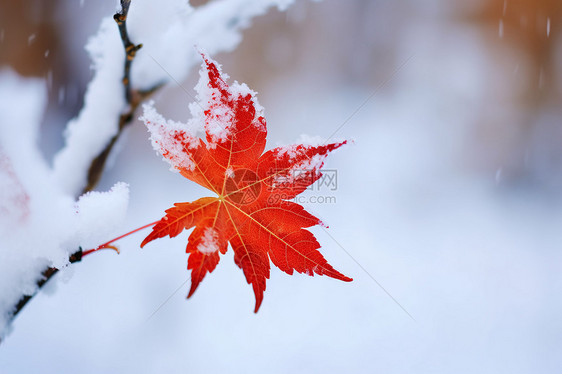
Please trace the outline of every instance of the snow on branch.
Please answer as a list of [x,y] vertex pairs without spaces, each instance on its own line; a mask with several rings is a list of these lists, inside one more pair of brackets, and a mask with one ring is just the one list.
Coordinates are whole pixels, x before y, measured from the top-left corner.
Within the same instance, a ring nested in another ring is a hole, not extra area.
[[1,71],[0,76],[0,257],[0,339],[12,316],[26,296],[33,295],[45,277],[45,271],[60,269],[68,265],[72,252],[77,251],[80,246],[87,246],[106,240],[115,234],[124,218],[128,199],[128,187],[124,184],[117,184],[111,192],[86,195],[76,202],[74,197],[60,190],[49,167],[38,150],[37,141],[40,120],[46,101],[44,82],[21,78],[11,71]]

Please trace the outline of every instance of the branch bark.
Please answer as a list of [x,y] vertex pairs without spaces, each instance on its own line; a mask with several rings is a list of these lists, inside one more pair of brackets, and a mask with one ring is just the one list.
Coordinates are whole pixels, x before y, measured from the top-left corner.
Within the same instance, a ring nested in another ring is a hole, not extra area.
[[83,193],[93,190],[101,178],[108,156],[125,128],[132,123],[134,113],[139,105],[164,84],[160,84],[155,86],[147,91],[133,90],[131,84],[130,74],[132,63],[138,50],[142,48],[142,44],[135,44],[130,40],[126,23],[131,0],[121,0],[121,11],[115,14],[113,18],[117,24],[125,52],[124,73],[122,80],[124,88],[124,93],[129,109],[120,116],[118,124],[118,131],[102,151],[92,162],[89,168],[87,178],[87,183],[83,191]]

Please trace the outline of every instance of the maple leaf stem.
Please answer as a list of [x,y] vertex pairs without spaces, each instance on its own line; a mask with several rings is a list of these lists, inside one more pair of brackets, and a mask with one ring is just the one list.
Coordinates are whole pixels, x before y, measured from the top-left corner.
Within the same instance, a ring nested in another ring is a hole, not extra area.
[[119,249],[115,246],[111,244],[123,238],[142,230],[153,226],[160,221],[156,221],[151,223],[150,223],[133,230],[117,237],[107,242],[102,244],[95,248],[87,250],[82,252],[82,257],[98,251],[104,249],[111,249],[115,251],[119,254],[120,253]]

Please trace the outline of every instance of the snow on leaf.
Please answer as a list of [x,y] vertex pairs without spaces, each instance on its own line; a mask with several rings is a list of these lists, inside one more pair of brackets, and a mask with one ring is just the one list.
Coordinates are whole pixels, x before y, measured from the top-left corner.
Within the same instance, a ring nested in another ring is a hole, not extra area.
[[189,128],[186,125],[172,121],[166,121],[153,107],[153,101],[143,105],[144,111],[143,119],[151,134],[150,138],[153,146],[158,151],[162,149],[162,144],[166,144],[166,149],[162,152],[165,160],[171,165],[171,171],[177,171],[181,167],[192,170],[195,166],[193,162],[183,148],[195,148],[199,143],[196,134],[196,128]]
[[[153,240],[164,236],[175,237],[184,230],[194,228],[188,240],[186,251],[189,255],[188,262],[192,282],[188,297],[192,295],[206,274],[212,272],[220,260],[219,253],[225,254],[229,242],[234,252],[234,262],[242,269],[248,283],[252,285],[256,297],[255,312],[259,310],[270,273],[270,262],[288,274],[298,273],[324,275],[344,281],[352,280],[334,269],[319,252],[320,244],[306,228],[323,223],[300,205],[287,200],[299,194],[321,177],[321,168],[328,153],[347,143],[343,142],[313,146],[301,144],[273,149],[264,153],[267,131],[262,107],[257,102],[256,94],[244,84],[235,83],[229,86],[218,64],[204,54],[200,80],[197,86],[198,101],[191,105],[192,118],[188,126],[165,120],[150,106],[146,106],[143,118],[149,130],[154,146],[172,166],[184,176],[214,192],[217,197],[205,197],[190,203],[176,203],[156,225],[142,243],[141,247]],[[205,141],[197,137],[192,129],[197,127],[205,129]]]

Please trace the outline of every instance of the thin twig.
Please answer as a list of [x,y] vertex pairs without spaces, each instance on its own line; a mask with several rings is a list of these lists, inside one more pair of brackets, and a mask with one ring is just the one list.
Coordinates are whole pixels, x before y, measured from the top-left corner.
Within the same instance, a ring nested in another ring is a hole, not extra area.
[[124,94],[128,107],[127,111],[120,115],[118,126],[118,131],[110,140],[106,146],[91,163],[88,171],[87,180],[83,193],[93,190],[96,186],[101,178],[108,157],[119,138],[125,128],[133,122],[134,113],[139,105],[162,86],[164,84],[158,84],[146,91],[132,89],[130,74],[132,64],[138,50],[142,48],[142,44],[134,44],[130,39],[127,28],[127,18],[131,0],[121,0],[121,11],[115,14],[113,18],[117,24],[125,52],[124,71],[122,81],[124,88]]
[[142,48],[142,44],[135,45],[130,39],[128,33],[126,23],[130,4],[130,0],[121,0],[121,5],[122,9],[121,12],[117,13],[113,17],[118,26],[122,42],[125,50],[126,56],[124,63],[124,72],[123,83],[125,87],[125,94],[127,102],[130,104],[132,100],[132,92],[130,78],[130,70],[137,51]]
[[129,104],[129,110],[119,116],[118,131],[110,140],[106,146],[92,161],[89,168],[87,178],[87,184],[81,193],[85,193],[91,191],[96,187],[100,180],[102,175],[109,155],[126,127],[132,123],[134,117],[134,113],[140,104],[161,87],[164,84],[159,84],[146,91],[132,91],[133,100]]

